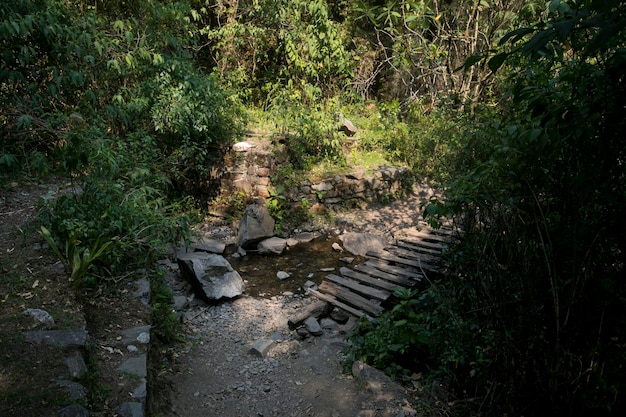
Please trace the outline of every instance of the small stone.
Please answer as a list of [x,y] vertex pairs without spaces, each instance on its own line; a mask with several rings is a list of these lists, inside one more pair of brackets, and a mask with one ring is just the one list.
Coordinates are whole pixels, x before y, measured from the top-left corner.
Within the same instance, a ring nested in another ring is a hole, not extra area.
[[311,335],[307,330],[307,329],[303,327],[298,327],[300,328],[296,329],[296,333],[301,339],[305,339],[309,337]]
[[335,270],[336,269],[332,267],[329,267],[325,268],[320,268],[320,271],[323,272],[331,272]]
[[352,264],[355,258],[353,257],[343,257],[339,259],[342,262],[348,264]]
[[66,347],[85,347],[88,337],[88,332],[85,330],[73,330],[43,330],[26,332],[25,337],[26,341],[39,345],[44,344]]
[[284,293],[283,291],[283,296],[287,297],[291,297],[295,294],[293,292],[289,291],[285,291]]
[[279,280],[284,280],[290,277],[291,275],[288,273],[284,271],[278,271],[276,275]]
[[68,368],[69,373],[72,378],[79,379],[83,377],[87,372],[87,367],[81,354],[77,352],[74,356],[68,357],[63,359],[63,361]]
[[128,352],[133,353],[138,351],[138,350],[137,346],[133,345],[128,345],[127,348]]
[[252,146],[250,143],[243,141],[245,142],[240,142],[236,143],[232,146],[232,150],[236,152],[245,152],[249,150]]
[[332,244],[332,249],[339,252],[343,252],[343,248],[337,243],[336,242]]
[[316,336],[322,335],[323,333],[322,329],[319,323],[316,318],[311,316],[311,317],[307,318],[304,323],[306,330],[313,335]]
[[266,358],[267,354],[275,342],[272,340],[263,339],[256,342],[249,351],[250,354],[257,356],[261,358]]
[[142,403],[136,402],[126,402],[119,405],[118,410],[120,417],[144,417],[144,408]]
[[64,380],[57,380],[56,382],[58,386],[65,388],[68,390],[70,398],[74,400],[84,400],[87,396],[87,392],[84,386],[76,382]]
[[302,287],[305,292],[309,290],[310,289],[315,291],[318,287],[316,283],[312,281],[309,280],[305,282]]
[[331,311],[330,316],[334,321],[340,324],[344,324],[348,322],[350,315],[343,310],[339,309],[336,308]]
[[42,324],[47,328],[51,328],[55,326],[55,322],[51,315],[47,311],[39,309],[29,309],[24,310],[24,314],[28,315],[33,318],[37,325]]
[[141,378],[145,378],[147,375],[147,370],[146,355],[144,354],[139,356],[129,358],[120,365],[117,369],[120,372],[129,373],[127,374],[135,375]]

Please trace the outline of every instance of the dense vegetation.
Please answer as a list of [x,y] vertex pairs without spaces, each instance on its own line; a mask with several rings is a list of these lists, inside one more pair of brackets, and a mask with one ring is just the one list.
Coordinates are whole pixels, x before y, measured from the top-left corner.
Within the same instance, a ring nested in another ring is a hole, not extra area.
[[189,238],[189,209],[214,194],[212,169],[222,152],[246,127],[246,113],[270,120],[286,139],[291,165],[282,168],[290,174],[322,162],[346,164],[342,137],[336,131],[336,120],[345,114],[360,127],[358,150],[379,152],[425,176],[445,190],[445,199],[424,206],[426,217],[435,225],[442,215],[455,220],[466,231],[460,244],[448,250],[446,278],[432,277],[427,288],[397,294],[401,302],[374,327],[366,323],[353,337],[352,358],[366,360],[399,378],[416,373],[445,384],[452,396],[448,404],[432,411],[457,415],[554,415],[619,414],[624,412],[625,317],[624,264],[625,210],[626,6],[619,0],[537,1],[533,0],[269,1],[184,0],[138,1],[16,0],[0,3],[0,175],[5,179],[19,175],[34,179],[51,173],[69,175],[75,183],[75,192],[41,206],[43,233],[66,262],[78,287],[104,284],[108,278],[151,264],[167,243]]

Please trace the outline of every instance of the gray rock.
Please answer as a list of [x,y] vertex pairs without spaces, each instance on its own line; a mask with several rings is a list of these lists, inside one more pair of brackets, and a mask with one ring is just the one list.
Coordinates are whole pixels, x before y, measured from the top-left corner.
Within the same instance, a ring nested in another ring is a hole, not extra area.
[[225,243],[219,240],[205,237],[199,241],[191,245],[192,248],[197,251],[202,251],[210,253],[222,254],[224,251],[226,246]]
[[277,237],[272,237],[268,239],[265,239],[258,244],[257,249],[260,254],[276,254],[280,255],[285,249],[287,245],[287,240]]
[[301,243],[307,243],[315,239],[321,235],[317,232],[302,232],[294,235],[293,238],[294,239]]
[[83,407],[77,404],[70,404],[60,409],[58,416],[61,417],[89,417],[89,411]]
[[336,308],[331,311],[330,316],[334,321],[340,324],[344,324],[348,322],[350,315],[343,310]]
[[355,258],[353,257],[343,257],[339,259],[342,262],[348,264],[352,264]]
[[245,213],[240,222],[237,243],[238,246],[247,249],[264,239],[272,237],[274,233],[275,222],[268,210],[264,205],[256,204],[252,204],[247,207]]
[[288,273],[284,271],[278,271],[276,275],[278,279],[282,281],[283,280],[288,279],[291,275]]
[[352,122],[344,117],[341,117],[340,121],[340,125],[338,129],[338,130],[342,132],[347,136],[351,137],[355,135],[356,134],[358,130],[357,129]]
[[380,251],[384,249],[385,245],[383,238],[369,233],[347,233],[339,237],[341,239],[345,249],[354,255],[365,256],[368,251]]
[[119,405],[117,410],[120,416],[121,417],[144,417],[144,407],[142,403],[136,402],[126,402]]
[[298,245],[300,242],[296,239],[292,237],[287,239],[287,245],[288,247],[292,247]]
[[332,190],[335,187],[330,183],[326,182],[322,182],[322,183],[312,185],[311,188],[316,191],[324,192]]
[[318,287],[316,283],[312,281],[309,280],[305,282],[302,287],[305,292],[309,290],[310,289],[314,290],[314,291],[318,289]]
[[181,311],[185,309],[188,304],[188,300],[186,296],[182,295],[178,295],[173,297],[173,309],[176,311]]
[[117,369],[118,371],[137,376],[144,379],[147,375],[147,363],[146,356],[147,355],[143,354],[138,356],[129,358],[122,363]]
[[244,141],[236,143],[232,146],[232,150],[236,152],[245,152],[249,150],[253,146],[249,143]]
[[88,338],[88,334],[87,330],[73,329],[68,330],[45,330],[25,332],[26,341],[36,344],[44,344],[66,347],[85,347]]
[[139,326],[127,329],[121,331],[121,343],[126,344],[138,343],[147,344],[150,339],[150,333],[151,325],[146,325],[144,326]]
[[76,382],[65,380],[57,380],[56,383],[61,387],[67,389],[69,395],[72,400],[84,400],[87,396],[87,392],[84,386]]
[[241,276],[235,271],[227,260],[220,255],[200,252],[200,253],[186,255],[177,260],[185,277],[198,292],[200,297],[206,300],[218,300],[224,298],[233,298],[242,294],[245,290],[245,285]]
[[33,309],[29,308],[24,311],[24,314],[29,315],[35,322],[38,326],[40,324],[45,326],[46,328],[50,328],[54,327],[55,323],[53,318],[47,311],[39,309]]
[[132,398],[136,399],[140,401],[145,404],[145,400],[147,396],[147,382],[145,378],[141,378],[140,380],[140,384],[133,390],[131,394]]
[[264,339],[256,342],[249,351],[250,354],[257,356],[261,358],[265,358],[270,349],[274,345],[275,341],[270,339]]
[[323,334],[322,328],[321,327],[318,321],[315,317],[311,316],[312,317],[307,318],[304,323],[306,330],[311,334],[315,336],[318,336]]
[[354,361],[352,368],[352,373],[354,377],[360,380],[366,390],[381,400],[392,401],[402,398],[406,394],[406,390],[400,385],[391,380],[390,378],[381,371],[359,361]]
[[146,278],[141,278],[137,280],[136,279],[135,283],[137,290],[132,294],[134,298],[139,298],[144,305],[148,305],[150,302],[151,289],[149,280]]
[[323,318],[322,320],[321,318],[320,324],[321,328],[327,330],[337,330],[338,326],[338,323],[331,319],[327,318]]
[[74,356],[68,357],[63,359],[63,361],[68,368],[69,373],[72,378],[79,379],[83,377],[87,372],[87,367],[83,358],[81,354],[77,352]]

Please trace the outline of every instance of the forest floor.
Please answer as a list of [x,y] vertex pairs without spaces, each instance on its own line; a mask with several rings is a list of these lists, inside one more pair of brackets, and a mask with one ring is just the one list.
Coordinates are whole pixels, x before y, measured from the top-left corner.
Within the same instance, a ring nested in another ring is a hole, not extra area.
[[[430,396],[431,391],[415,381],[408,387],[399,385],[370,370],[357,378],[343,370],[343,352],[347,327],[326,330],[322,336],[301,339],[285,325],[290,313],[311,301],[307,298],[279,295],[270,297],[242,297],[234,301],[212,306],[194,305],[188,308],[183,330],[184,340],[171,346],[162,346],[164,363],[152,364],[159,381],[149,393],[158,404],[156,415],[179,416],[358,416],[362,417],[415,415],[415,399],[421,395]],[[107,338],[114,340],[117,331],[146,321],[145,311],[128,302],[126,282],[110,282],[106,291],[98,290],[77,292],[57,258],[46,248],[34,222],[41,200],[66,193],[71,185],[57,179],[48,184],[12,183],[3,188],[0,203],[0,415],[4,417],[21,416],[56,416],[60,407],[71,400],[65,390],[55,382],[68,370],[58,357],[69,354],[64,349],[36,345],[25,340],[24,333],[38,326],[24,312],[28,308],[47,310],[55,319],[54,329],[88,328],[92,344],[87,359],[90,372],[79,380],[91,393],[84,403],[97,416],[116,416],[114,406],[128,394],[128,387],[116,386],[110,377],[109,360],[117,354],[97,348],[109,345]],[[416,227],[419,216],[419,205],[430,194],[421,187],[407,197],[383,205],[373,204],[365,208],[336,214],[327,229],[332,233],[359,231],[390,237],[399,230]],[[250,354],[251,343],[271,337],[275,344],[264,358]],[[101,378],[108,378],[107,385],[103,385]]]

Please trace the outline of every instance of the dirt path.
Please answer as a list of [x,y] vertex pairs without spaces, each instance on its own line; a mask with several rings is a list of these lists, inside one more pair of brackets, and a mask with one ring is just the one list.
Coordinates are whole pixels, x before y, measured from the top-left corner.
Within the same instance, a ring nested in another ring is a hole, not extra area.
[[[174,392],[172,398],[172,415],[181,417],[234,416],[303,416],[338,417],[357,416],[362,417],[387,416],[391,417],[416,415],[410,404],[412,393],[370,369],[366,376],[357,378],[342,371],[342,350],[347,346],[345,335],[354,324],[352,320],[343,326],[329,319],[323,322],[324,332],[322,336],[312,336],[303,340],[296,332],[288,329],[287,320],[296,311],[312,301],[309,296],[296,295],[276,296],[269,299],[245,297],[216,306],[209,307],[198,305],[187,310],[185,328],[186,340],[185,347],[175,354],[178,372],[171,381]],[[419,218],[419,206],[430,194],[417,188],[415,193],[402,200],[395,201],[387,205],[373,205],[367,209],[340,214],[336,217],[333,232],[358,231],[372,233],[390,238],[406,229],[414,228]],[[264,359],[249,351],[256,342],[271,340],[273,344]]]

